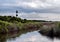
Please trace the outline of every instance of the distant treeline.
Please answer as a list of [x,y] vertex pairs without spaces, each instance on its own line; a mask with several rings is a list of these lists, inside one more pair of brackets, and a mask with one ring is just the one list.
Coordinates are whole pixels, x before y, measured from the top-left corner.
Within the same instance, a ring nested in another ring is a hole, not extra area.
[[[0,20],[10,22],[23,22],[23,19],[13,16],[0,16]],[[26,20],[25,18],[24,20]]]
[[28,21],[39,22],[51,22],[53,21],[49,21],[41,20],[26,20]]
[[22,19],[18,18],[17,18],[13,16],[14,17],[10,16],[0,16],[0,20],[5,21],[9,21],[7,22],[14,21],[18,21]]
[[[23,19],[13,16],[0,16],[0,20],[10,22],[20,22],[24,23],[27,22],[47,22],[49,21],[41,20],[31,20]],[[51,22],[51,21],[50,20],[50,22]]]

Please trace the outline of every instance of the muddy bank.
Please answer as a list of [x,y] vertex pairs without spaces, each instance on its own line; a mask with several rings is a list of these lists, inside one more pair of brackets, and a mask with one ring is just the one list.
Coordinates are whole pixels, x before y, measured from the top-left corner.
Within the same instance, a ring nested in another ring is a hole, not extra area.
[[19,31],[19,27],[15,26],[7,26],[7,28],[2,28],[0,32],[1,34],[8,33],[18,32]]
[[50,30],[43,30],[45,31],[41,30],[38,32],[42,34],[42,35],[47,36],[51,38],[58,37],[56,38],[60,38],[60,30],[54,30],[53,28]]

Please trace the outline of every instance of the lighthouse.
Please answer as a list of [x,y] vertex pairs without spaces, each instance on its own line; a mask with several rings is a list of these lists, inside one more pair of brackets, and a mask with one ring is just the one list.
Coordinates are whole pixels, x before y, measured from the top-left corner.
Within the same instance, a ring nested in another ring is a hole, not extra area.
[[16,18],[18,15],[18,10],[16,10]]

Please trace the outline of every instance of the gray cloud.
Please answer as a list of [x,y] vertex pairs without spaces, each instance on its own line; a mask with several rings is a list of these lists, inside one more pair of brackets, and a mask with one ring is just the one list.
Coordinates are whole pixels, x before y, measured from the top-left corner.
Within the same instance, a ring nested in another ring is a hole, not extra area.
[[0,0],[0,12],[15,12],[15,10],[19,10],[19,12],[31,13],[29,12],[33,13],[31,12],[42,13],[60,13],[60,8],[57,7],[60,7],[59,5],[60,5],[59,1],[60,2],[59,0]]

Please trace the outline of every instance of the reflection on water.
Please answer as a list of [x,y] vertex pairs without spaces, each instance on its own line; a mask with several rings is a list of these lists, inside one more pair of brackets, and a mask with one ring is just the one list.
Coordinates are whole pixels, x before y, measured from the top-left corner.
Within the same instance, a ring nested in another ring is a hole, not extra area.
[[60,40],[56,38],[52,39],[49,38],[40,34],[38,31],[32,31],[34,32],[23,33],[23,35],[20,31],[20,33],[8,34],[4,35],[0,34],[0,42],[60,42]]
[[52,42],[52,40],[51,39],[47,39],[47,37],[43,36],[38,33],[38,31],[33,31],[35,32],[30,32],[26,34],[23,34],[19,37],[14,40],[7,40],[7,42],[48,42],[46,41]]

